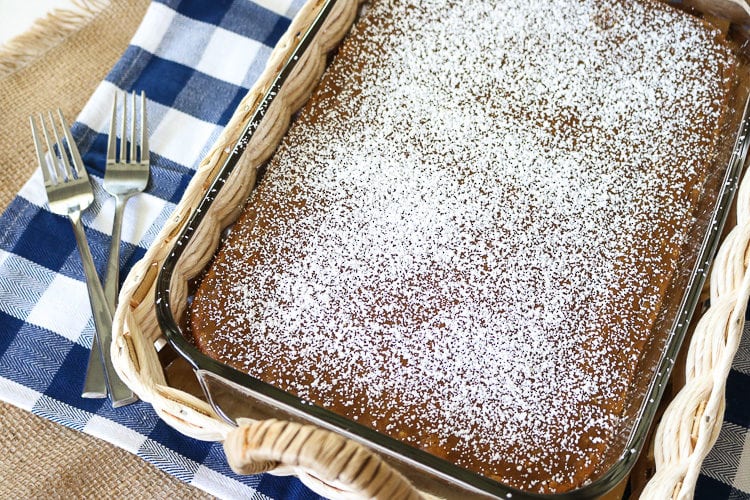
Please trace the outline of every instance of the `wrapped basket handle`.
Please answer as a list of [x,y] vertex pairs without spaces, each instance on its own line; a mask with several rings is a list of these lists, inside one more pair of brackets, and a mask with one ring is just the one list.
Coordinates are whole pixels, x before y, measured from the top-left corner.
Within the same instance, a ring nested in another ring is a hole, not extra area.
[[388,465],[376,454],[358,443],[339,435],[312,425],[306,425],[273,419],[256,421],[241,419],[238,427],[229,432],[224,442],[224,449],[229,465],[237,474],[253,474],[291,467],[305,473],[334,491],[340,492],[342,497],[356,497],[379,499],[421,499],[420,495],[407,479]]

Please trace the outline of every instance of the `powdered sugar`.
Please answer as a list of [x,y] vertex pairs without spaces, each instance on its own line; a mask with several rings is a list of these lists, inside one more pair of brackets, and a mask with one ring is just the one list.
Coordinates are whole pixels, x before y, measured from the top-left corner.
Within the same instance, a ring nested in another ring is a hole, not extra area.
[[554,491],[579,485],[597,464],[616,425],[640,349],[647,337],[691,219],[688,197],[704,176],[705,159],[710,157],[726,84],[721,73],[731,59],[698,21],[648,2],[627,2],[510,0],[498,2],[428,0],[409,5],[396,0],[376,2],[340,53],[355,69],[334,63],[318,93],[283,142],[243,216],[203,284],[192,309],[197,342],[210,354],[319,404],[482,473],[529,490]]

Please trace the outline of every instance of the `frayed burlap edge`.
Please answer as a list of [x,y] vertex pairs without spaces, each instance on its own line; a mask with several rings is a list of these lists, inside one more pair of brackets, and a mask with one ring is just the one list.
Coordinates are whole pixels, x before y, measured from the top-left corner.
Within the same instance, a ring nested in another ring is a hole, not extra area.
[[110,0],[73,0],[70,8],[61,8],[55,9],[43,17],[36,20],[30,29],[0,46],[0,78],[28,65],[36,60],[50,49],[56,46],[69,36],[79,30],[88,23],[110,4]]

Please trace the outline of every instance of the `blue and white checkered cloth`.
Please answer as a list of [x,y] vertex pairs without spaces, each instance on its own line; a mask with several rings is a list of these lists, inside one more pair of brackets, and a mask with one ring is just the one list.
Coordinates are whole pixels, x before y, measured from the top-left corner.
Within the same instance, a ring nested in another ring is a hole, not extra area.
[[[183,0],[161,0],[152,2],[128,49],[88,102],[72,129],[94,184],[96,202],[83,214],[86,232],[100,276],[104,275],[115,202],[101,187],[112,98],[117,89],[146,91],[153,176],[146,193],[133,197],[127,207],[123,230],[122,277],[140,259],[177,203],[202,157],[208,152],[239,103],[260,74],[273,48],[303,0]],[[266,475],[241,477],[233,474],[228,467],[220,444],[190,440],[161,421],[150,405],[140,402],[114,411],[108,400],[80,398],[84,371],[94,330],[81,264],[69,220],[49,212],[41,176],[38,169],[0,218],[0,398],[43,417],[106,440],[137,455],[185,481],[221,498],[319,498],[297,480]]]
[[[85,212],[84,223],[100,276],[106,264],[114,202],[101,188],[111,101],[115,89],[147,91],[150,141],[152,153],[152,179],[147,192],[130,200],[123,231],[122,276],[140,259],[177,203],[198,164],[220,134],[237,105],[263,69],[271,50],[304,0],[155,0],[121,60],[97,89],[72,128],[84,159],[94,181],[97,202]],[[69,221],[48,211],[41,175],[38,170],[0,218],[0,399],[67,426],[100,437],[139,456],[171,474],[219,497],[318,498],[297,480],[267,475],[240,477],[230,472],[219,444],[191,440],[164,424],[148,404],[140,403],[114,410],[107,400],[81,399],[79,393],[94,329],[82,269]],[[715,450],[708,458],[698,485],[699,498],[750,498],[750,360],[750,334],[746,337],[729,381],[726,421]]]

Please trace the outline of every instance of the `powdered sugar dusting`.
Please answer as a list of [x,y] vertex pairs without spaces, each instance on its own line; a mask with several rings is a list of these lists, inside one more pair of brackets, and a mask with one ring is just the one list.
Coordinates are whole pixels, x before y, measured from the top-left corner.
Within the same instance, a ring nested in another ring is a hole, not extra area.
[[596,466],[618,420],[636,359],[651,327],[691,219],[689,198],[704,176],[728,83],[723,75],[732,59],[699,21],[651,2],[601,2],[593,0],[510,0],[499,2],[429,0],[412,3],[377,1],[352,33],[317,93],[289,133],[194,300],[192,318],[197,343],[214,356],[307,399],[483,474],[528,490],[551,492],[579,486]]

